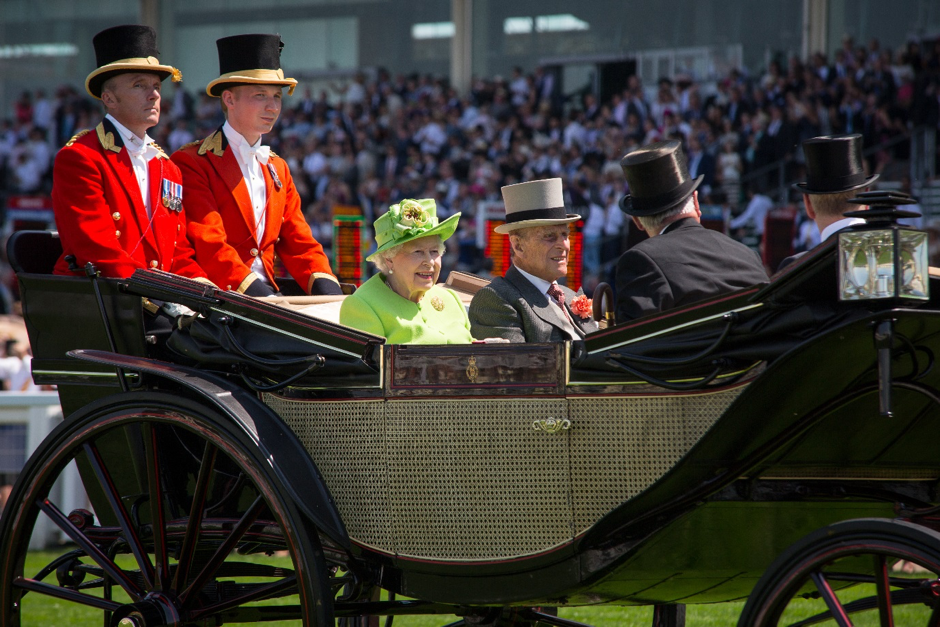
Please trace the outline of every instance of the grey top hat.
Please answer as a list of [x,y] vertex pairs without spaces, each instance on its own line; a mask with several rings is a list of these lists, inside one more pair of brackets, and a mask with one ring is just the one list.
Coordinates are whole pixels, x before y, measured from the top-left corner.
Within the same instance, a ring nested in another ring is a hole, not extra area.
[[497,233],[506,234],[520,228],[570,223],[581,219],[580,214],[568,214],[564,205],[562,182],[560,178],[554,178],[521,183],[502,187],[501,191],[506,209],[506,222],[494,229]]
[[832,194],[845,192],[871,185],[880,175],[866,177],[863,166],[862,155],[862,136],[858,134],[842,135],[821,136],[805,140],[802,144],[806,161],[807,181],[794,184],[794,189],[809,194]]
[[632,151],[622,158],[621,165],[630,190],[621,200],[620,207],[627,214],[633,216],[651,216],[670,210],[687,200],[703,180],[703,175],[691,180],[689,173],[685,155],[678,140],[671,140],[647,145]]

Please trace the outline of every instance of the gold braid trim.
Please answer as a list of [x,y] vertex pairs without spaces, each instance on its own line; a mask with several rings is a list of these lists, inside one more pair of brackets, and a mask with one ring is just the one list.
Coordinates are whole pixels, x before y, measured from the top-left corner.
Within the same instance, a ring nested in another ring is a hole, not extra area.
[[151,144],[157,151],[157,156],[164,159],[169,159],[169,158],[165,151],[155,142],[151,142]]
[[65,145],[65,147],[70,147],[79,139],[90,132],[90,129],[85,129],[72,136],[72,137]]
[[338,285],[340,284],[337,278],[333,275],[329,273],[317,272],[312,273],[308,282],[307,290],[307,294],[311,294],[313,282],[317,279],[327,279],[334,282]]
[[223,157],[222,138],[222,131],[217,131],[205,139],[204,139],[197,153],[199,155],[204,155],[208,152],[212,152],[216,157]]
[[114,135],[110,132],[106,132],[102,121],[95,129],[100,143],[103,148],[120,154],[121,147],[115,145]]
[[254,282],[260,278],[256,273],[250,272],[243,280],[235,290],[240,293],[244,293],[250,286]]

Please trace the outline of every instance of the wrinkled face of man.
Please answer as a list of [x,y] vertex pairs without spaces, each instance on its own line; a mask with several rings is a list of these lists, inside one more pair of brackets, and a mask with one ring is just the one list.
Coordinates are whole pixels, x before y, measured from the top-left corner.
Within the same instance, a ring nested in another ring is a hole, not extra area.
[[568,223],[559,225],[532,227],[518,230],[509,235],[513,251],[513,264],[518,268],[549,282],[554,281],[566,275],[570,248]]
[[158,124],[160,116],[161,94],[162,81],[157,74],[141,72],[142,73],[122,73],[108,79],[103,85],[101,97],[108,112],[123,125],[140,137],[146,134],[146,130]]

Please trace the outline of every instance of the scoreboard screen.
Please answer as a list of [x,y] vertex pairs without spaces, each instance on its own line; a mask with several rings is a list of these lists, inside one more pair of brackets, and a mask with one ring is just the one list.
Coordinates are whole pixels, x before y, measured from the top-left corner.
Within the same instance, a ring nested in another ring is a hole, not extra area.
[[486,227],[488,235],[484,252],[485,258],[493,260],[492,276],[503,276],[510,265],[510,244],[508,235],[497,233],[493,229],[505,222],[498,220],[486,220]]
[[348,211],[350,207],[339,206],[334,209],[333,226],[332,269],[341,283],[352,283],[358,287],[362,284],[365,274],[365,256],[363,247],[364,239],[364,222],[362,214],[355,208],[355,213]]
[[568,288],[577,291],[582,286],[583,270],[583,232],[584,221],[580,220],[569,225],[569,238],[570,248],[568,257],[567,276],[567,280],[566,284]]

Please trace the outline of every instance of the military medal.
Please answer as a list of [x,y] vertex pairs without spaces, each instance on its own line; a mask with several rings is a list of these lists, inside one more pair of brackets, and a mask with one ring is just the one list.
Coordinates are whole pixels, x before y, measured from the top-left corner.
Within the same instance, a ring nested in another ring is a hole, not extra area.
[[175,212],[180,212],[182,208],[182,195],[183,189],[181,184],[170,181],[163,178],[162,185],[162,204],[168,209]]
[[280,180],[272,163],[268,162],[267,167],[272,179],[276,189],[280,190],[282,186],[282,182]]

